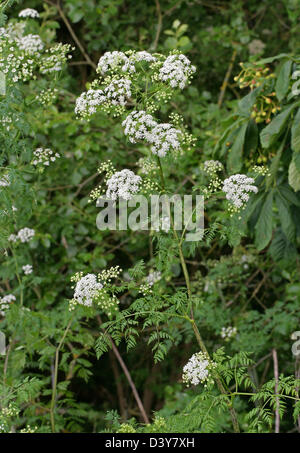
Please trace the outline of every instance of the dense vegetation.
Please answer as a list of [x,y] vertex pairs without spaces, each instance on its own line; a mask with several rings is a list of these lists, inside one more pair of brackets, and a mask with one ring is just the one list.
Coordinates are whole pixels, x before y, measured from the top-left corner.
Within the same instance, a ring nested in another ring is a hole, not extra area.
[[[0,279],[0,432],[186,432],[300,432],[300,355],[299,345],[300,283],[299,277],[300,199],[300,110],[299,1],[293,0],[272,1],[132,0],[1,0],[0,9],[0,235],[1,256]],[[204,195],[205,221],[203,235],[196,241],[186,241],[186,231],[176,231],[172,219],[168,227],[141,231],[125,230],[100,230],[95,223],[99,210],[95,201],[105,191],[118,199],[139,191],[149,198],[150,194]],[[120,173],[126,170],[129,181],[124,188]],[[238,194],[233,191],[236,183],[242,189]],[[146,123],[147,131],[138,128]]]

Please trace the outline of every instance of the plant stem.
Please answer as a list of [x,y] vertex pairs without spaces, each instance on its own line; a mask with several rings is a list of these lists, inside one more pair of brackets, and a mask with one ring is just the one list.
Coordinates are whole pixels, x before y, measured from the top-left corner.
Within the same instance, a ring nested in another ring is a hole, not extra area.
[[55,360],[54,375],[52,391],[52,395],[50,409],[51,429],[54,434],[55,430],[55,405],[56,399],[57,381],[58,373],[59,357],[59,353],[70,327],[73,320],[73,316],[72,316],[68,323],[68,324],[61,339],[57,348],[56,347]]
[[[190,311],[191,313],[189,321],[191,322],[196,339],[201,351],[205,353],[209,358],[209,355],[198,328],[195,322],[194,316],[193,303],[191,299],[191,288],[189,275],[186,264],[182,249],[182,244],[174,227],[174,223],[171,214],[171,222],[175,239],[176,239],[178,247],[179,256],[183,272],[187,289],[188,297],[191,303]],[[228,396],[227,405],[231,416],[234,432],[239,433],[240,431],[236,413],[232,405],[232,402]],[[161,181],[163,192],[165,192],[165,180],[161,163],[160,159],[157,155],[157,159],[160,173]],[[228,395],[220,378],[216,373],[215,379],[220,392],[224,395]]]

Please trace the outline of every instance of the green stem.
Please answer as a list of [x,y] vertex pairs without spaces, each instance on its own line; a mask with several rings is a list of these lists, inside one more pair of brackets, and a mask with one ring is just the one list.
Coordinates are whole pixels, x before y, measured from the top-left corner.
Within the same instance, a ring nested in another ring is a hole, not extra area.
[[[173,230],[174,236],[177,242],[179,255],[180,260],[184,276],[188,294],[188,297],[191,303],[190,311],[191,313],[189,321],[191,322],[196,339],[201,351],[205,353],[209,357],[207,349],[203,341],[200,333],[195,321],[194,316],[193,302],[191,299],[191,288],[189,275],[183,253],[182,248],[182,243],[178,236],[177,232],[174,227],[174,223],[171,214],[171,222]],[[219,376],[216,373],[215,379],[220,392],[228,397],[227,404],[231,417],[234,430],[238,434],[240,431],[236,413],[234,408],[233,408],[231,399],[228,396],[225,388]],[[163,192],[165,192],[165,181],[162,167],[161,162],[159,157],[157,155],[157,160],[159,168],[160,175]]]
[[55,407],[57,388],[58,369],[59,361],[59,353],[70,327],[73,320],[73,315],[70,320],[66,328],[57,348],[56,347],[55,360],[54,375],[52,391],[52,396],[51,400],[50,411],[51,429],[54,434],[55,430]]

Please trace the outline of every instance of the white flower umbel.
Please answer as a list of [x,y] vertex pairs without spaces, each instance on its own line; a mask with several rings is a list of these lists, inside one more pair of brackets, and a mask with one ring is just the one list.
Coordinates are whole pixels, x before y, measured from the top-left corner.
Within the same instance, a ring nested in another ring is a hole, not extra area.
[[200,352],[194,354],[189,360],[187,364],[183,368],[183,373],[182,378],[183,382],[187,384],[187,386],[191,385],[197,385],[201,383],[205,385],[209,383],[213,383],[213,379],[211,371],[216,367],[216,364],[208,358],[207,354]]
[[159,71],[159,79],[163,81],[168,83],[172,88],[178,88],[182,89],[189,83],[189,79],[196,70],[195,66],[191,65],[190,61],[185,55],[181,54],[174,54],[167,57]]
[[72,58],[72,56],[67,54],[71,51],[75,49],[68,44],[59,43],[48,49],[46,49],[44,54],[39,64],[41,73],[44,74],[61,71],[64,65],[68,59]]
[[107,186],[106,197],[113,200],[120,198],[127,200],[129,200],[139,191],[142,180],[140,176],[134,174],[135,173],[128,169],[122,169],[124,170],[114,173],[107,181]]
[[48,148],[37,148],[33,153],[34,157],[31,163],[36,166],[41,165],[45,166],[49,166],[52,161],[53,163],[56,159],[60,157],[59,153],[55,152]]
[[180,140],[179,136],[181,135],[181,131],[177,129],[172,125],[168,123],[157,124],[152,130],[151,134],[147,137],[149,142],[153,144],[151,148],[152,153],[161,157],[165,157],[168,152],[175,151],[179,151],[180,147]]
[[24,50],[26,54],[33,55],[38,53],[43,50],[44,46],[44,45],[39,35],[38,35],[28,34],[30,35],[23,36],[18,42],[20,50]]
[[154,284],[160,280],[161,280],[162,276],[160,271],[152,271],[154,272],[150,272],[148,276],[147,275],[146,280],[149,285],[149,286],[153,286]]
[[224,181],[223,188],[222,190],[226,193],[226,199],[231,202],[235,210],[238,210],[244,207],[248,201],[250,197],[249,192],[258,193],[258,188],[254,184],[254,179],[243,174],[237,174],[231,176]]
[[93,303],[93,300],[98,296],[99,292],[103,287],[103,285],[97,281],[97,276],[94,274],[88,274],[81,277],[77,282],[75,287],[74,296],[74,301],[79,304],[90,307]]
[[237,328],[235,327],[230,326],[228,327],[222,327],[221,332],[221,337],[226,340],[228,340],[233,337],[237,334]]
[[149,53],[145,51],[139,51],[135,53],[134,53],[131,58],[136,61],[139,62],[141,61],[152,62],[156,61],[156,58],[152,55]]
[[103,75],[110,72],[112,73],[120,71],[126,73],[135,73],[136,71],[135,63],[143,61],[149,62],[153,62],[157,59],[149,53],[145,51],[133,52],[131,51],[126,53],[118,51],[114,51],[112,52],[106,52],[99,60],[97,68],[97,72]]
[[34,236],[35,235],[35,231],[36,230],[25,227],[19,231],[17,235],[17,239],[18,239],[23,243],[29,242]]
[[26,8],[21,11],[18,16],[22,18],[39,18],[40,16],[38,12],[34,9],[30,8]]
[[97,72],[101,73],[102,75],[110,71],[120,70],[120,68],[122,72],[135,72],[135,67],[133,62],[122,52],[116,51],[111,52],[106,52],[99,60],[97,68]]
[[0,314],[1,316],[5,316],[5,311],[9,308],[9,304],[15,301],[16,299],[15,295],[9,294],[1,298],[0,296]]
[[121,79],[114,79],[104,90],[104,92],[106,96],[110,103],[114,106],[125,106],[127,101],[127,99],[131,97],[131,82],[129,79],[123,78]]
[[223,167],[223,164],[217,160],[208,160],[204,162],[203,167],[204,172],[208,174],[209,175],[215,175],[217,172],[222,171]]
[[101,105],[106,101],[106,97],[104,92],[100,89],[96,90],[91,89],[86,92],[83,92],[76,100],[75,112],[77,116],[84,117],[82,118],[88,117],[93,114],[97,112],[97,107]]
[[151,133],[152,129],[158,124],[151,115],[142,110],[143,111],[132,111],[126,118],[122,123],[122,125],[124,128],[124,133],[129,139],[130,143],[135,143],[140,140],[145,140],[149,142],[152,138]]
[[23,266],[22,265],[22,269],[25,275],[28,275],[32,273],[33,271],[33,269],[32,265],[28,264]]

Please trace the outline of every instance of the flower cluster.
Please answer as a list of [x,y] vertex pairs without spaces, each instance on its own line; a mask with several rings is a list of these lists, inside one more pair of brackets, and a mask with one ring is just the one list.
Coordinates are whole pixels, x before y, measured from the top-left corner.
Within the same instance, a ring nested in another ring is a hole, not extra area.
[[154,284],[160,280],[161,280],[162,276],[160,271],[152,271],[154,272],[150,272],[148,276],[147,275],[146,280],[149,286],[153,286]]
[[135,143],[140,140],[145,140],[149,142],[152,136],[152,130],[157,124],[152,115],[148,114],[144,111],[137,111],[135,110],[130,113],[122,123],[122,125],[124,128],[124,133],[129,139],[130,143]]
[[98,107],[108,111],[114,107],[124,108],[128,99],[131,95],[131,80],[123,78],[125,79],[113,79],[104,89],[91,89],[86,92],[83,92],[76,100],[75,112],[78,117],[87,118],[96,112]]
[[17,242],[19,239],[22,243],[26,243],[28,242],[33,238],[35,234],[35,230],[26,227],[18,231],[17,235],[11,234],[8,239],[11,242]]
[[27,17],[34,18],[39,18],[40,16],[38,12],[34,9],[30,8],[25,8],[27,9],[23,9],[18,15],[19,17],[24,18],[29,18]]
[[262,176],[270,176],[270,172],[267,166],[261,165],[255,165],[250,169],[256,174]]
[[221,332],[221,334],[220,334],[223,339],[228,340],[232,337],[234,337],[237,333],[237,328],[235,327],[230,326],[228,327],[222,327]]
[[113,200],[117,200],[119,198],[130,200],[135,194],[139,192],[142,180],[140,176],[136,175],[132,171],[127,169],[124,169],[115,173],[107,180],[107,186],[106,197]]
[[140,140],[144,140],[153,146],[151,148],[152,153],[161,157],[165,157],[168,152],[174,152],[179,150],[181,145],[180,139],[182,134],[180,130],[175,128],[171,123],[157,123],[152,116],[144,111],[137,111],[135,110],[129,114],[123,122],[122,125],[125,129],[124,130],[125,135],[128,136],[131,143],[135,143]]
[[205,173],[211,176],[213,176],[218,172],[223,170],[223,164],[217,160],[206,160],[203,165],[203,169]]
[[109,72],[116,72],[120,70],[123,72],[135,73],[136,71],[135,63],[140,61],[153,62],[157,59],[149,53],[145,51],[134,52],[130,51],[125,53],[117,51],[111,52],[106,52],[99,60],[97,68],[97,72],[101,73],[103,75]]
[[178,88],[183,89],[188,83],[190,78],[196,70],[195,66],[191,65],[190,61],[185,55],[181,54],[175,54],[167,57],[159,71],[159,78],[164,82],[168,82],[172,88]]
[[187,386],[191,385],[197,385],[200,383],[205,384],[205,386],[209,383],[213,383],[213,379],[211,371],[216,367],[216,363],[211,360],[208,355],[202,352],[199,352],[194,354],[189,360],[187,364],[183,368],[183,373],[182,378],[183,382],[187,384]]
[[224,181],[223,188],[222,190],[226,193],[226,199],[232,203],[234,210],[238,210],[244,207],[248,201],[250,197],[248,192],[258,193],[258,188],[254,184],[254,179],[243,174],[237,174],[231,176]]
[[57,97],[58,91],[56,88],[48,88],[50,89],[41,90],[41,91],[37,96],[37,102],[38,102],[43,105],[48,105],[53,104]]
[[44,46],[44,45],[39,35],[36,35],[31,34],[24,36],[19,40],[18,45],[19,43],[19,48],[29,55],[32,55],[38,53],[43,50]]
[[72,58],[72,56],[67,54],[71,51],[75,49],[68,44],[59,43],[54,46],[46,50],[39,63],[40,71],[43,75],[44,74],[61,71],[63,67],[67,60]]
[[33,271],[33,269],[32,265],[28,264],[23,266],[22,265],[22,269],[25,275],[28,275],[32,273]]
[[31,163],[36,166],[40,165],[49,166],[51,162],[53,162],[58,158],[60,157],[59,153],[55,152],[48,148],[38,148],[33,152],[34,158]]
[[5,309],[6,311],[9,307],[9,304],[15,301],[16,299],[15,295],[9,294],[1,298],[0,296],[0,314],[1,316],[5,316]]
[[149,141],[153,144],[151,148],[152,153],[161,157],[165,157],[168,152],[174,151],[179,151],[180,147],[180,138],[181,131],[175,128],[172,124],[166,123],[161,123],[156,126],[153,130]]
[[88,274],[83,277],[83,273],[77,273],[73,278],[72,276],[71,281],[76,281],[76,284],[73,298],[76,303],[89,307],[92,306],[93,300],[98,296],[99,292],[103,287],[103,285],[97,281],[97,276],[94,274]]
[[119,302],[117,298],[114,294],[110,294],[109,287],[112,279],[118,277],[121,271],[118,265],[107,270],[104,270],[97,275],[93,274],[88,274],[84,276],[82,272],[77,273],[70,279],[76,283],[73,299],[70,302],[70,310],[73,310],[77,304],[83,305],[89,307],[91,307],[94,303],[109,316],[110,316],[118,310],[118,304]]

